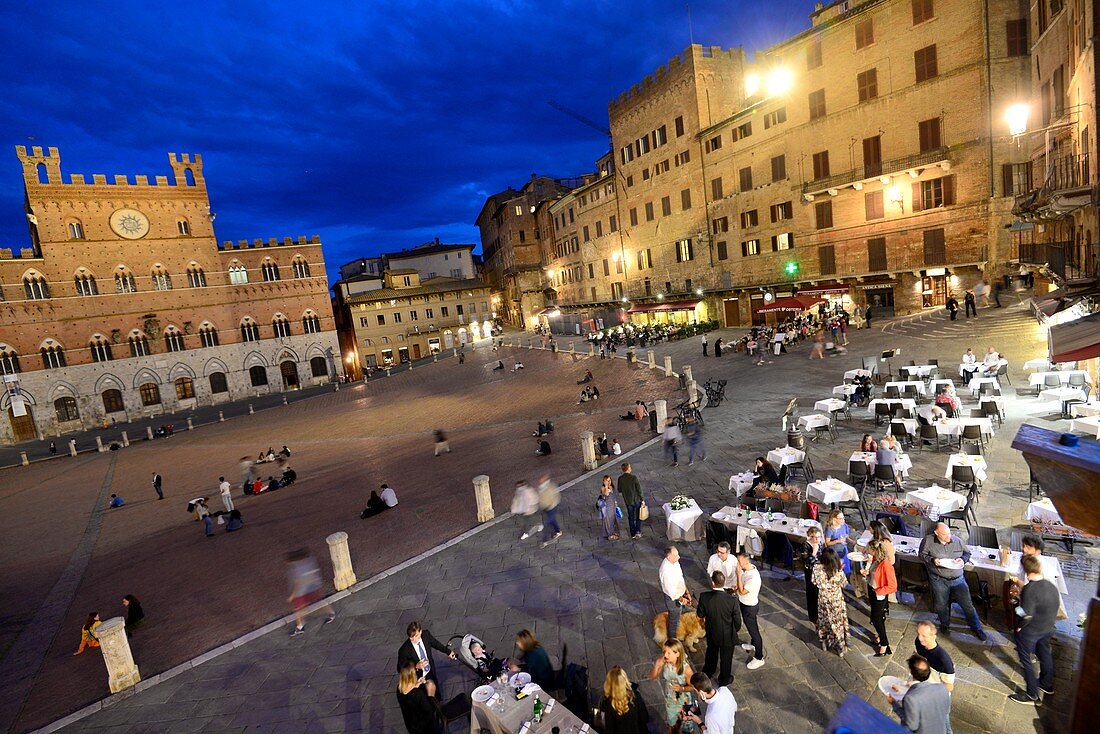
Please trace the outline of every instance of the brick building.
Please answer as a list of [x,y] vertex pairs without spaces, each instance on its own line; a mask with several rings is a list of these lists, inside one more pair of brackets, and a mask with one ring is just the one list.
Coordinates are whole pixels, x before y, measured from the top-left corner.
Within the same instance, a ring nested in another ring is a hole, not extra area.
[[22,168],[32,245],[18,251],[0,248],[0,368],[6,388],[0,407],[7,415],[0,423],[0,442],[20,441],[147,415],[165,413],[334,379],[338,352],[319,237],[217,244],[200,156],[168,154],[173,176],[145,177],[94,175],[90,183],[78,173],[63,181],[58,150],[16,148]]

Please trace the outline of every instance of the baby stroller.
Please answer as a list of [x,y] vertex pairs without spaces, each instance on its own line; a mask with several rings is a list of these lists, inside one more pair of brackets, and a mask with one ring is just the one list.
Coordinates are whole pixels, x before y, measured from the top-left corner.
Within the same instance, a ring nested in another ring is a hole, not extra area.
[[[455,650],[457,658],[483,680],[488,681],[495,679],[505,670],[506,659],[495,658],[482,641],[471,634],[465,635],[454,635],[448,641],[447,646]],[[480,650],[480,656],[472,649],[476,645]],[[454,640],[462,640],[455,649]]]

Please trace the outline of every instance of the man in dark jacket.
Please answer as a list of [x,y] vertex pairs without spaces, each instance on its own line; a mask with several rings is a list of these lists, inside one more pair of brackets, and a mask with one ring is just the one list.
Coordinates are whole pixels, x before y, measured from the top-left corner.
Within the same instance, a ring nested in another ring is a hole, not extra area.
[[[1017,692],[1008,699],[1018,703],[1040,705],[1039,692],[1053,694],[1054,670],[1051,648],[1051,641],[1060,604],[1059,592],[1054,584],[1042,577],[1042,566],[1038,556],[1026,555],[1020,560],[1028,583],[1021,589],[1017,613],[1019,620],[1015,635],[1018,656],[1023,668],[1026,690]],[[1033,655],[1039,658],[1039,675],[1036,676],[1032,659]]]
[[452,659],[456,658],[455,653],[441,643],[431,634],[429,630],[423,629],[419,622],[413,621],[407,627],[407,640],[399,647],[397,667],[398,672],[408,663],[414,663],[420,675],[434,682],[437,690],[437,698],[443,698],[437,675],[432,649],[445,653]]
[[630,463],[622,463],[621,468],[622,473],[618,479],[617,490],[622,494],[627,513],[629,531],[633,539],[641,538],[641,521],[639,517],[639,512],[643,499],[639,481],[636,476],[632,474],[632,469]]
[[726,578],[724,572],[715,570],[711,575],[712,589],[701,594],[697,604],[697,615],[705,627],[707,644],[703,672],[713,678],[717,669],[719,671],[717,681],[719,686],[729,685],[732,681],[732,658],[734,646],[738,643],[738,632],[741,626],[740,606],[735,596],[725,592]]

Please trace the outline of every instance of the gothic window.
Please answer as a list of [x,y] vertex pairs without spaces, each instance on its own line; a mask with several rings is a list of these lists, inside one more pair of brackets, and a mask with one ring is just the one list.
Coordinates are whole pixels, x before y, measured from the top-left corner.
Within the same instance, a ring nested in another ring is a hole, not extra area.
[[128,340],[132,357],[137,357],[148,356],[150,352],[148,340],[146,336],[138,334],[130,336]]
[[152,272],[151,276],[153,289],[157,291],[164,291],[171,290],[172,286],[170,274],[161,267],[157,266]]
[[206,325],[201,328],[199,332],[201,347],[215,347],[219,345],[218,333],[215,327],[211,325]]
[[230,265],[229,269],[230,283],[233,284],[244,284],[248,283],[248,271],[240,262]]
[[79,412],[76,400],[72,397],[62,397],[54,400],[54,405],[57,422],[65,422],[79,420]]
[[21,371],[18,354],[11,348],[4,345],[0,345],[0,375],[12,375],[17,374]]
[[73,277],[78,295],[83,296],[91,296],[98,295],[98,288],[94,276],[86,271],[80,271]]
[[310,277],[310,267],[308,262],[300,256],[292,262],[293,268],[294,278],[300,279]]
[[93,338],[89,345],[93,361],[96,362],[105,362],[113,359],[110,345],[105,338],[97,334]]
[[174,383],[176,394],[178,400],[190,399],[195,397],[193,379],[185,376],[176,379]]
[[291,336],[291,331],[290,322],[285,317],[280,314],[275,317],[272,323],[275,337],[287,338]]
[[161,402],[159,387],[156,383],[143,383],[139,388],[139,394],[141,398],[143,406],[148,406],[159,405]]
[[45,278],[38,274],[33,272],[26,275],[23,279],[25,295],[28,300],[34,300],[50,298],[49,287]]
[[259,334],[258,325],[250,319],[246,319],[241,325],[242,341],[247,342],[259,341],[260,337]]
[[269,258],[266,258],[261,265],[262,279],[266,282],[276,281],[280,280],[279,266]]
[[172,327],[165,331],[164,338],[167,352],[178,352],[185,350],[184,341],[184,334],[174,327]]
[[203,288],[207,286],[207,284],[204,270],[199,265],[192,263],[187,271],[188,285],[191,288]]
[[56,345],[43,346],[40,351],[45,369],[54,369],[67,366],[63,349],[60,345]]
[[321,332],[321,326],[319,317],[314,312],[307,312],[304,316],[302,322],[303,328],[303,332],[308,334]]
[[74,240],[85,239],[85,236],[82,224],[78,221],[68,222],[69,238]]
[[125,293],[133,293],[137,291],[135,279],[132,273],[124,268],[115,273],[114,280],[115,278],[116,293],[122,294]]
[[117,389],[107,389],[101,395],[105,413],[120,412],[124,410],[123,400],[121,391]]

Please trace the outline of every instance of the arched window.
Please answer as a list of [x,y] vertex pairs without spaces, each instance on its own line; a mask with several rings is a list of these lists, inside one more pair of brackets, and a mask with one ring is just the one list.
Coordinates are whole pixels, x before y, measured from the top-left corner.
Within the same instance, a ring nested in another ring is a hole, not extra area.
[[139,394],[141,398],[143,406],[148,406],[159,405],[161,401],[159,386],[155,383],[150,382],[142,384],[139,388]]
[[280,280],[279,266],[270,258],[265,258],[261,264],[262,280],[267,282]]
[[78,295],[83,296],[89,296],[98,295],[98,289],[96,281],[92,274],[81,268],[74,277],[75,284]]
[[231,284],[244,284],[248,283],[248,273],[246,268],[238,262],[235,262],[235,264],[231,264],[228,270]]
[[43,184],[49,183],[48,176],[48,172],[46,167],[44,163],[40,163],[36,165],[36,171],[37,175],[38,183]]
[[94,362],[105,362],[113,359],[110,343],[101,335],[95,334],[89,345],[89,348]]
[[53,404],[56,414],[56,418],[58,422],[65,422],[79,420],[79,412],[76,400],[72,397],[62,397],[55,400]]
[[320,319],[313,311],[307,311],[302,320],[303,332],[308,334],[315,333],[320,333],[321,329]]
[[6,345],[0,344],[0,375],[12,375],[20,373],[21,369],[18,355],[13,348]]
[[327,360],[323,357],[318,356],[310,359],[310,366],[312,377],[327,377],[328,375]]
[[257,365],[250,368],[249,372],[250,376],[251,385],[255,387],[263,386],[268,384],[267,372],[265,367]]
[[291,336],[290,322],[281,314],[277,314],[273,320],[272,324],[275,337],[286,338]]
[[202,347],[215,347],[219,345],[218,333],[216,328],[212,325],[206,323],[199,329],[200,342]]
[[219,372],[214,372],[209,377],[209,382],[212,393],[227,393],[228,391],[227,379],[225,373]]
[[292,263],[294,278],[298,279],[310,277],[310,267],[308,262],[301,256],[297,256]]
[[44,277],[37,273],[31,272],[24,276],[23,280],[26,299],[31,300],[45,299],[50,298],[49,287],[47,282]]
[[161,266],[154,266],[151,277],[153,289],[157,291],[164,291],[171,290],[172,286],[170,274]]
[[148,356],[150,352],[148,339],[144,334],[130,334],[130,336],[128,340],[132,357],[139,357]]
[[185,350],[184,339],[184,335],[175,327],[169,327],[164,334],[165,345],[167,352],[178,352]]
[[207,284],[203,268],[195,263],[191,263],[187,271],[188,285],[191,288],[205,288]]
[[177,224],[178,234],[181,236],[190,236],[191,233],[188,220],[180,218],[182,219],[177,220]]
[[241,326],[242,342],[248,342],[259,341],[260,338],[258,326],[251,318],[247,318],[241,322]]
[[133,274],[123,266],[120,265],[114,276],[116,288],[116,293],[120,294],[137,292],[136,283]]
[[191,168],[184,169],[185,185],[191,187],[195,186],[195,177],[193,172]]
[[107,389],[101,395],[105,413],[121,412],[124,411],[123,397],[121,391],[117,389]]
[[82,224],[78,221],[73,221],[68,223],[69,238],[76,240],[85,239],[85,236]]
[[189,377],[184,376],[176,379],[174,383],[176,394],[178,400],[190,399],[195,397],[193,380]]
[[41,347],[40,351],[45,369],[54,369],[67,366],[63,349],[60,345],[54,344]]

